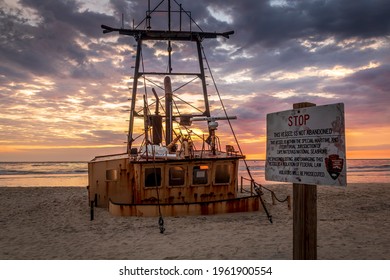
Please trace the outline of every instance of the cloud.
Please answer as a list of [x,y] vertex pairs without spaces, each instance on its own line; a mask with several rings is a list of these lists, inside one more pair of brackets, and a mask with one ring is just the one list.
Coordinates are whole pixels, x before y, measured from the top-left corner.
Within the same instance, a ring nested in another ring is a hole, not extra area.
[[[343,40],[349,38],[361,38],[361,39],[378,37],[388,35],[390,30],[390,20],[388,16],[390,9],[390,2],[383,0],[375,0],[371,1],[361,0],[354,1],[353,5],[342,1],[332,0],[327,1],[321,0],[308,1],[293,0],[285,1],[285,5],[271,5],[273,1],[213,1],[212,5],[229,12],[240,39],[239,40],[244,42],[245,47],[253,46],[255,44],[261,44],[270,47],[277,47],[289,41],[304,38],[312,39],[314,41],[320,41],[330,36],[334,36],[339,40]],[[202,1],[207,7],[207,1]],[[204,6],[200,3],[199,7]]]
[[[192,15],[191,29],[198,31],[197,23],[204,31],[236,31],[230,39],[204,40],[203,45],[207,59],[229,115],[239,116],[232,126],[244,141],[265,136],[265,117],[267,113],[291,109],[294,102],[308,101],[321,104],[344,102],[349,128],[388,127],[389,111],[389,69],[390,2],[385,0],[355,1],[322,0],[304,1],[295,0],[271,1],[200,0],[183,2],[183,7]],[[0,0],[0,144],[39,145],[75,145],[82,143],[86,145],[122,144],[125,140],[130,92],[135,39],[131,37],[102,33],[100,24],[120,27],[123,13],[125,28],[141,23],[139,28],[144,28],[147,23],[143,20],[148,1],[113,0],[101,1],[80,1],[22,0],[18,2]],[[149,70],[166,70],[166,42],[158,42],[143,49],[144,66]],[[193,63],[194,56],[189,54],[196,49],[186,44],[173,44],[173,70],[193,71],[198,65]],[[213,113],[221,115],[221,108],[217,106],[218,97],[209,74],[207,79]],[[152,14],[151,27],[164,30],[168,28],[160,13]],[[194,85],[189,85],[176,93],[182,97],[190,97]],[[179,14],[175,13],[172,19],[172,27],[177,28]],[[183,15],[183,28],[188,28],[191,22]],[[181,86],[180,79],[173,79],[173,88]],[[227,133],[228,129],[222,123],[218,133]],[[151,0],[151,7],[160,4],[161,0]],[[156,86],[146,81],[147,91]],[[173,10],[177,10],[176,1],[171,1]],[[159,9],[166,10],[166,3],[162,3]],[[363,147],[366,143],[354,144]],[[155,81],[160,86],[163,81]],[[385,147],[380,142],[377,147]]]
[[[89,10],[80,11],[81,5],[75,1],[34,1],[24,0],[19,3],[24,7],[10,9],[1,8],[1,20],[4,24],[0,43],[1,53],[0,58],[3,65],[2,73],[13,78],[21,78],[32,75],[63,76],[71,75],[73,71],[69,71],[70,68],[85,67],[93,68],[88,60],[90,50],[84,47],[93,40],[101,37],[101,32],[98,27],[101,22],[105,21],[110,22],[114,22],[112,17],[107,15],[88,11]],[[34,21],[22,16],[22,8],[27,8],[34,13]]]

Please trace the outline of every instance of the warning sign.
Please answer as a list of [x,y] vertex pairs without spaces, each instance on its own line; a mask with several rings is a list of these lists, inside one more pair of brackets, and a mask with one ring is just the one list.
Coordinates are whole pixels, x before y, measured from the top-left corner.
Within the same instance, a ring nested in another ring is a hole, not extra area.
[[346,171],[345,138],[344,105],[343,103],[336,104],[304,108],[272,113],[267,115],[267,153],[265,175],[266,180],[319,185],[331,185],[346,186]]

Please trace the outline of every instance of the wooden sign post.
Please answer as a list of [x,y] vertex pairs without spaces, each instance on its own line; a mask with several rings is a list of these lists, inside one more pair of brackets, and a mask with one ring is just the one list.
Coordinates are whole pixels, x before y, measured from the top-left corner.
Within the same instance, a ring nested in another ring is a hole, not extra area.
[[313,260],[317,259],[317,185],[298,184],[294,183],[293,186],[293,260]]
[[267,155],[265,169],[265,179],[272,181],[289,182],[293,183],[293,259],[317,259],[317,185],[340,186],[346,186],[345,126],[344,119],[344,104],[340,103],[320,106],[307,102],[294,104],[292,110],[278,112],[267,114]]
[[[300,184],[294,183],[293,186],[293,260],[317,260],[317,185]],[[298,109],[308,107],[316,106],[316,104],[306,102],[300,103],[293,104],[293,109]]]

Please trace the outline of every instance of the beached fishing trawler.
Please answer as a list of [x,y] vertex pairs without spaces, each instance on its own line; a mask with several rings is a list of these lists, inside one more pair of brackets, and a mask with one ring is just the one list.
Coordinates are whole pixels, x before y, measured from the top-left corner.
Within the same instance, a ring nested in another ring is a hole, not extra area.
[[[245,197],[239,192],[238,163],[245,158],[238,143],[224,145],[217,132],[219,123],[229,126],[232,132],[227,138],[236,140],[231,123],[237,117],[228,115],[222,103],[222,115],[214,116],[210,107],[205,70],[208,65],[201,43],[206,39],[229,38],[233,31],[221,33],[214,32],[192,31],[192,26],[200,28],[193,20],[190,13],[175,1],[165,1],[166,5],[162,7],[164,0],[152,11],[149,6],[145,19],[139,24],[145,24],[144,30],[135,25],[130,29],[109,27],[102,24],[103,33],[117,32],[121,35],[135,37],[136,49],[127,146],[127,152],[123,154],[94,157],[89,163],[89,201],[98,207],[107,207],[112,214],[125,216],[200,215],[260,210],[265,208],[259,186],[252,180],[252,192]],[[154,62],[154,67],[165,61],[167,65],[163,71],[151,71],[146,68],[147,60],[146,55],[152,51],[156,53],[161,45],[166,45],[166,57],[159,53],[160,60]],[[164,30],[153,30],[151,26],[152,16],[158,14],[159,21],[162,13],[168,14],[168,24]],[[196,60],[196,71],[186,69],[174,70],[174,57],[189,63]],[[189,30],[183,31],[183,17],[188,19]],[[191,49],[195,52],[194,56],[187,54]],[[185,53],[179,53],[174,49],[183,49]],[[173,15],[178,18],[174,22]],[[197,100],[203,100],[201,105]]]

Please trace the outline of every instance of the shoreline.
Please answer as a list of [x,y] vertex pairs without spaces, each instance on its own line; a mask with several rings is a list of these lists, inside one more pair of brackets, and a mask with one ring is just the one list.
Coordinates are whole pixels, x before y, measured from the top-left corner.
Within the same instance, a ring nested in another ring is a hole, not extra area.
[[[2,200],[0,207],[0,259],[22,260],[31,259],[98,260],[121,259],[162,260],[167,259],[190,260],[194,259],[247,260],[255,259],[292,260],[292,210],[288,210],[287,203],[272,205],[271,195],[265,190],[264,200],[273,217],[273,224],[270,224],[264,212],[237,213],[206,216],[164,217],[165,234],[160,234],[158,226],[158,217],[115,217],[110,215],[106,209],[95,208],[95,221],[90,221],[86,187],[0,187],[0,196]],[[390,187],[388,183],[357,183],[345,187],[317,186],[318,259],[329,260],[371,260],[390,259]],[[275,191],[278,197],[292,195],[292,184],[278,184],[265,186]]]

